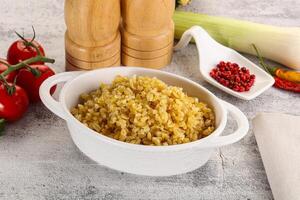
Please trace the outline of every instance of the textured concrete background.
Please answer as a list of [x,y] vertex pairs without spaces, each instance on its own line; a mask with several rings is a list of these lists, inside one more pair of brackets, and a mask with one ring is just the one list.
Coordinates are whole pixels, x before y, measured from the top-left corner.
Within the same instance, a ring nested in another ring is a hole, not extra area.
[[[26,116],[22,120],[7,127],[6,135],[0,138],[0,199],[31,199],[105,199],[109,200],[122,199],[220,199],[243,199],[248,200],[273,199],[257,146],[252,131],[239,143],[216,150],[207,164],[196,171],[183,175],[164,178],[156,178],[136,176],[122,173],[99,166],[82,154],[71,141],[65,122],[52,114],[42,104],[32,105]],[[38,40],[43,43],[49,56],[55,58],[57,62],[53,67],[59,72],[64,71],[64,46],[63,37],[65,29],[63,14],[63,0],[0,0],[0,56],[3,57],[10,43],[16,39],[13,30],[23,31],[30,33],[30,26],[34,25],[38,34]],[[194,0],[188,10],[216,15],[229,16],[253,21],[285,26],[300,26],[300,0],[294,0],[234,0]],[[202,84],[221,98],[238,106],[251,119],[259,112],[279,112],[295,114],[299,114],[300,107],[298,95],[282,91],[272,88],[254,100],[247,102],[232,97],[202,81],[197,68],[196,48],[191,44],[185,51],[175,53],[172,65],[164,69],[189,78]],[[233,131],[234,123],[228,123],[227,132]],[[253,56],[248,58],[256,61]]]

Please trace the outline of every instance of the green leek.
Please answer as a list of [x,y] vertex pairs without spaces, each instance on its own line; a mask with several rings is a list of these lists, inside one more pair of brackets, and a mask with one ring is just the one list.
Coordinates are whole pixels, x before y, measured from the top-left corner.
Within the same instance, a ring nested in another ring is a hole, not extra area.
[[198,25],[206,29],[213,38],[222,44],[238,51],[249,54],[256,55],[255,51],[253,49],[252,44],[255,44],[260,50],[262,56],[291,68],[300,70],[300,27],[280,27],[255,23],[227,18],[194,13],[181,11],[176,11],[173,18],[175,23],[175,38],[179,39],[186,30],[195,25]]

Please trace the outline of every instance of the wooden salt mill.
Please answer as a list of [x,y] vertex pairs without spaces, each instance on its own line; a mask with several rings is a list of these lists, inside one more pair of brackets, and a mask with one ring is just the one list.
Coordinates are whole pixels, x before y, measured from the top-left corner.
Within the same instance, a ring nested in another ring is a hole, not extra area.
[[161,68],[171,63],[174,38],[174,23],[172,18],[175,8],[175,0],[121,0],[122,24],[122,64],[126,66],[137,66],[153,68]]
[[65,21],[67,26],[67,30],[65,34],[66,65],[66,71],[81,70],[90,70],[103,67],[116,66],[120,65],[121,36],[119,30],[120,19],[121,15],[120,6],[120,0],[65,0]]

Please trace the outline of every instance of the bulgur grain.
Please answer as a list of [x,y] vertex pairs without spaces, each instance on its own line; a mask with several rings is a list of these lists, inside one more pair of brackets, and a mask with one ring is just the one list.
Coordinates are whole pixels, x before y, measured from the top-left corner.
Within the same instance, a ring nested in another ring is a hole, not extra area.
[[71,109],[71,113],[81,122],[90,128],[102,134],[115,139],[129,143],[137,144],[163,146],[186,143],[198,140],[211,134],[215,128],[215,121],[214,112],[204,103],[199,101],[198,98],[187,96],[181,88],[166,85],[165,83],[155,78],[139,76],[135,76],[131,78],[119,76],[117,76],[111,85],[101,84],[98,89],[90,93],[81,95],[81,103]]

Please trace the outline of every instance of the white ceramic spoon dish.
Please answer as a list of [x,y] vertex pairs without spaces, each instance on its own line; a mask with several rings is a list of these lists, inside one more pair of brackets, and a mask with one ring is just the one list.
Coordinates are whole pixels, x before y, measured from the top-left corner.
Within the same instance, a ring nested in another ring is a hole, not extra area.
[[[272,76],[271,76],[255,64],[234,50],[224,46],[215,41],[204,29],[198,26],[194,26],[185,32],[179,42],[174,48],[175,51],[183,48],[187,46],[192,38],[194,39],[198,50],[199,60],[199,66],[200,72],[205,80],[222,90],[234,96],[245,100],[249,100],[253,99],[261,94],[270,87],[274,84],[274,80]],[[219,83],[210,76],[210,72],[220,61],[236,63],[242,67],[244,66],[250,70],[250,72],[256,76],[255,83],[248,92],[237,92],[226,87]]]

